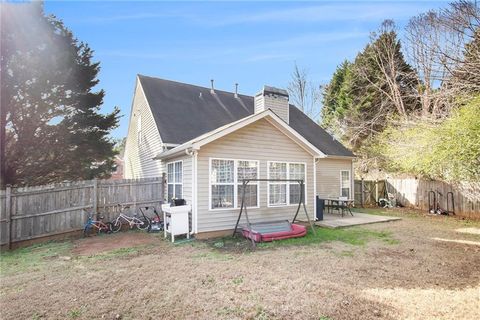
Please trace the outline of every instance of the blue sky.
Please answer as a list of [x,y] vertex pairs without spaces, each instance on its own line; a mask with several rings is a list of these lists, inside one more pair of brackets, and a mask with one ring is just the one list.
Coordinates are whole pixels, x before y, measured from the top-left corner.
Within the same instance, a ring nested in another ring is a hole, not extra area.
[[116,138],[126,136],[136,73],[209,87],[211,79],[215,79],[215,88],[232,91],[237,81],[240,93],[253,95],[265,84],[285,88],[289,82],[294,63],[308,69],[311,79],[319,84],[327,83],[337,65],[345,59],[352,59],[368,42],[369,32],[374,31],[385,18],[395,19],[400,32],[410,17],[428,10],[446,6],[446,1],[384,2],[339,1],[293,2],[131,2],[124,1],[117,2],[68,2],[46,1],[45,11],[61,18],[79,39],[88,43],[95,52],[95,60],[101,61],[100,87],[106,90],[103,111],[111,111],[114,106],[119,106],[123,115],[119,128],[111,133]]

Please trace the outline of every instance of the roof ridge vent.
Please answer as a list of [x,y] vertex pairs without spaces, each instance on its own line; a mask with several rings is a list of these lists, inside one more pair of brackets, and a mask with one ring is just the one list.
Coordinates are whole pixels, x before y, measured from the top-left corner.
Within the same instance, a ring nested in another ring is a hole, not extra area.
[[211,81],[211,91],[210,89],[211,94],[215,94],[214,85],[214,79],[209,80]]

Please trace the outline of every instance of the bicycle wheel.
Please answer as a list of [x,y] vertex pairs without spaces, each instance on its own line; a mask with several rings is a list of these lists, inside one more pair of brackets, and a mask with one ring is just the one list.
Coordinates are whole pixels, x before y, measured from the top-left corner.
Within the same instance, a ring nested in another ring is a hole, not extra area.
[[95,232],[94,228],[92,224],[89,224],[85,225],[83,232],[84,237],[88,237],[94,234],[95,234]]
[[113,223],[111,222],[107,222],[106,224],[108,229],[107,229],[106,233],[112,233],[113,227]]
[[137,218],[135,222],[135,225],[137,229],[142,230],[148,230],[150,227],[151,223],[149,219],[147,218]]
[[121,230],[122,226],[122,223],[120,219],[118,218],[112,223],[111,224],[111,230],[114,234],[115,233]]
[[98,225],[99,233],[104,233],[106,234],[111,233],[112,229],[112,224],[109,222],[105,223],[99,223]]

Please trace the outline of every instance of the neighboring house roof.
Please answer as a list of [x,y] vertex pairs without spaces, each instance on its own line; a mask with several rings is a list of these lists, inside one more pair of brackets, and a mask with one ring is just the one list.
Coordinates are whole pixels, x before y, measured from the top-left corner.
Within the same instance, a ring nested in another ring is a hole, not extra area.
[[[211,89],[203,87],[140,75],[137,75],[142,87],[158,128],[163,143],[177,144],[179,145],[226,125],[254,114],[254,97],[240,94],[236,97],[234,93],[219,90],[215,90],[215,94],[211,94]],[[346,148],[296,107],[290,104],[289,109],[289,125],[324,154],[330,156],[339,156],[354,157],[353,153]]]

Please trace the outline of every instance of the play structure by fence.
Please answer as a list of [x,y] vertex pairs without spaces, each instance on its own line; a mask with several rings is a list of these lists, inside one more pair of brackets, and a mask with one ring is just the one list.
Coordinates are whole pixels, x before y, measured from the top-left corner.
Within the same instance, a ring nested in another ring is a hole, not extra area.
[[101,213],[108,222],[118,214],[119,205],[128,206],[136,212],[137,207],[144,206],[158,205],[163,198],[164,186],[162,177],[155,178],[120,180],[94,180],[64,183],[41,186],[18,188],[8,188],[4,191],[0,191],[0,245],[10,247],[13,243],[40,238],[59,235],[82,230],[90,212],[94,214]]
[[410,178],[404,178],[402,179],[372,180],[355,180],[355,205],[360,207],[365,206],[375,206],[378,202],[380,198],[386,198],[388,193],[392,194],[398,204],[406,207],[410,207],[428,211],[432,209],[432,207],[439,208],[445,211],[454,211],[455,215],[470,218],[480,219],[480,183],[462,183],[454,185],[439,181]]

